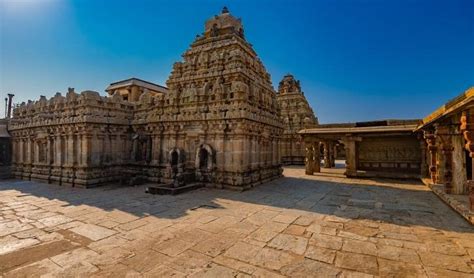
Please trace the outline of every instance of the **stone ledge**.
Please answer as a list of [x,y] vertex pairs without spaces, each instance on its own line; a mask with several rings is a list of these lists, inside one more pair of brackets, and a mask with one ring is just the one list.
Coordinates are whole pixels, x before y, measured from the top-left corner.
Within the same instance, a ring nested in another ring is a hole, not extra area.
[[[444,202],[448,205],[454,210],[458,213],[471,224],[474,225],[474,212],[469,209],[469,195],[458,195],[448,194],[444,192],[444,185],[438,184],[426,183],[436,195]],[[464,201],[464,196],[467,201]]]

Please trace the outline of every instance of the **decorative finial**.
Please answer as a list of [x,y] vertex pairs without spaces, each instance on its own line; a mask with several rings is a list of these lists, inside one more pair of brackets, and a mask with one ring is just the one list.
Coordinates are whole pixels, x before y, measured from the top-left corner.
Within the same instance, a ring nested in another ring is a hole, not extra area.
[[227,7],[225,5],[222,10],[222,14],[226,14],[230,12],[229,11]]

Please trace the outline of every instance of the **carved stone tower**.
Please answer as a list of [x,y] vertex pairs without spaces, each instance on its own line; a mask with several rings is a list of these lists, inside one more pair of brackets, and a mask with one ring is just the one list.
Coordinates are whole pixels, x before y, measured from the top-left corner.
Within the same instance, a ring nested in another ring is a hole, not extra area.
[[164,95],[164,103],[160,123],[163,127],[165,155],[171,155],[168,151],[175,149],[179,150],[185,158],[181,168],[184,173],[196,173],[196,179],[225,187],[245,188],[280,176],[282,171],[280,163],[279,144],[282,128],[276,96],[271,84],[270,76],[250,44],[245,39],[241,20],[233,17],[225,7],[221,13],[206,21],[204,33],[196,38],[189,48],[183,55],[184,61],[175,63],[171,74],[167,82],[169,93]]
[[303,165],[305,155],[303,142],[297,132],[305,128],[310,128],[318,125],[318,120],[315,116],[305,97],[303,92],[301,91],[300,82],[294,79],[293,75],[287,73],[279,84],[277,99],[281,109],[281,117],[285,128],[280,146],[282,159],[282,163],[287,165],[292,164]]

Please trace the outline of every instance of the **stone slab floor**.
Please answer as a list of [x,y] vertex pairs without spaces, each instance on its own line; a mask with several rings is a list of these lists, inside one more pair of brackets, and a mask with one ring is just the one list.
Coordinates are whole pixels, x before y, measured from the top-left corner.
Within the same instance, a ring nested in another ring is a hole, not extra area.
[[161,196],[144,194],[144,186],[130,187],[108,186],[87,190],[23,181],[5,181],[0,183],[0,276],[7,277],[167,277],[444,277],[474,277],[474,229],[442,202],[426,187],[415,181],[407,182],[388,180],[350,180],[329,172],[314,176],[305,176],[303,168],[285,168],[283,178],[242,193],[215,189],[203,189],[177,196]]

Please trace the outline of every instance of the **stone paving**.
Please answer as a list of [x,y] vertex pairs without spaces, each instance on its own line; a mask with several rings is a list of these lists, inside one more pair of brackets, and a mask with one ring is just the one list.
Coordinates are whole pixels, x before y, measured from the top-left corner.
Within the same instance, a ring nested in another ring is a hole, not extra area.
[[305,176],[303,168],[285,168],[285,177],[244,192],[237,192],[206,188],[176,196],[163,196],[144,194],[144,186],[132,187],[107,186],[93,189],[78,189],[25,181],[0,181],[0,277],[122,277],[375,277],[474,277],[474,228],[442,202],[426,187],[416,181],[408,182],[389,180],[357,180],[347,179],[334,173],[322,173],[317,176]]

